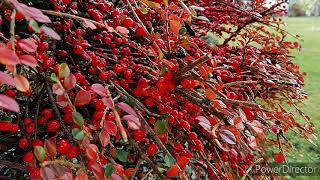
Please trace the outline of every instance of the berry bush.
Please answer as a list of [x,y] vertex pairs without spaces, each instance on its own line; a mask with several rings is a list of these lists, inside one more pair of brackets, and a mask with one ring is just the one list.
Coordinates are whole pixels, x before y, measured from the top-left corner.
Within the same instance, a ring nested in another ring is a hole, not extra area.
[[[296,105],[308,96],[303,90],[304,76],[293,62],[289,50],[302,48],[297,42],[288,42],[285,37],[292,35],[284,30],[285,25],[279,17],[285,14],[283,8],[286,0],[280,0],[271,5],[262,0],[248,2],[223,0],[113,0],[12,0],[1,0],[0,5],[0,108],[0,168],[1,177],[24,179],[66,179],[71,180],[106,179],[244,179],[252,175],[251,168],[258,163],[284,163],[286,154],[291,145],[286,136],[286,132],[293,131],[309,141],[314,133],[314,128],[305,114]],[[306,121],[296,121],[297,114],[301,115]],[[273,176],[273,174],[264,174],[260,177]]]

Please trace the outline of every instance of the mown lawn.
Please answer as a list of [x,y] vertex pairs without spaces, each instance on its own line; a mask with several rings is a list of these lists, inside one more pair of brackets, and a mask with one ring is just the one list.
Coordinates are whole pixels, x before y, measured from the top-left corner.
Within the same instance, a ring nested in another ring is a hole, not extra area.
[[[320,134],[320,17],[299,17],[297,18],[286,18],[284,19],[287,24],[287,31],[293,34],[298,34],[305,40],[302,42],[303,49],[299,51],[292,52],[292,54],[296,56],[295,63],[300,65],[301,71],[307,73],[305,84],[305,89],[309,96],[308,100],[307,100],[300,106],[304,111],[308,115],[309,115],[316,128],[317,133]],[[295,147],[295,149],[292,149],[288,155],[288,161],[293,163],[297,162],[306,163],[316,163],[320,164],[320,145],[319,140],[314,143],[318,144],[318,147],[314,146],[303,139],[292,133],[289,138]],[[293,179],[318,179],[315,177],[297,177]]]

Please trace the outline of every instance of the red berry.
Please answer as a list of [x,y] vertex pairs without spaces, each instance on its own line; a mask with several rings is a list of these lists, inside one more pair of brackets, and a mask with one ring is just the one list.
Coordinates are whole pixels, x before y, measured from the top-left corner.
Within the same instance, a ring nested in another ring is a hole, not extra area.
[[127,27],[128,28],[133,26],[134,25],[134,21],[130,18],[128,17],[124,19],[122,23],[124,27]]
[[24,137],[20,139],[18,143],[18,146],[22,149],[24,149],[28,147],[28,142],[27,138]]
[[30,151],[26,153],[23,157],[23,161],[26,163],[32,163],[35,159],[32,151]]
[[146,136],[144,131],[142,130],[139,130],[135,131],[133,135],[134,139],[138,142],[140,142],[144,140]]
[[58,132],[60,129],[60,124],[58,120],[53,120],[49,122],[47,128],[48,131],[51,132]]
[[147,35],[147,33],[145,32],[143,27],[142,26],[138,26],[136,29],[135,34],[138,36],[142,37],[146,37]]
[[192,133],[189,133],[188,137],[192,140],[198,139],[197,138],[197,134],[194,132],[190,132]]
[[15,97],[16,96],[16,92],[15,91],[11,89],[7,89],[4,93],[6,95],[10,97]]
[[38,139],[34,139],[36,140],[33,140],[31,144],[32,144],[33,147],[39,146],[43,146],[43,144],[42,140]]
[[13,133],[17,133],[19,129],[19,128],[18,124],[12,124],[11,129],[11,130]]
[[66,140],[63,139],[58,142],[57,151],[58,153],[63,154],[67,153],[70,149],[71,146],[70,143]]
[[32,119],[27,117],[27,118],[24,119],[24,125],[27,125],[33,122]]
[[150,117],[148,120],[148,121],[150,124],[154,124],[156,120],[154,117]]
[[221,159],[223,162],[227,162],[228,160],[228,156],[229,155],[226,154],[222,155]]
[[73,51],[75,54],[80,55],[82,54],[84,50],[82,46],[78,45],[76,45]]
[[35,129],[35,124],[33,123],[30,124],[26,126],[26,131],[28,134],[32,133]]
[[40,169],[39,168],[35,168],[33,169],[29,172],[31,179],[39,179],[40,177]]
[[155,144],[150,144],[147,148],[147,150],[146,151],[149,156],[154,156],[156,153],[158,149],[157,145]]
[[42,110],[41,115],[47,119],[48,119],[52,118],[53,114],[53,110],[49,108],[45,108],[47,109]]

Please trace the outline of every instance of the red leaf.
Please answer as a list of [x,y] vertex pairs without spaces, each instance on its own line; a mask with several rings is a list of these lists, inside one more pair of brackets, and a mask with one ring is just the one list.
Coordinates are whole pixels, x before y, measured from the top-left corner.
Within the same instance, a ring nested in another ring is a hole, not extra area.
[[33,56],[29,55],[23,55],[19,57],[20,60],[22,64],[32,67],[36,67],[38,66],[37,61]]
[[57,95],[56,98],[56,103],[61,106],[64,107],[68,105],[68,101],[66,97],[64,96],[66,95]]
[[206,130],[207,130],[209,133],[211,129],[211,125],[210,122],[206,117],[202,116],[199,116],[195,118],[199,120],[199,125],[200,125]]
[[250,147],[254,150],[258,149],[257,148],[256,138],[253,136],[249,136],[247,139],[247,143],[249,147]]
[[46,152],[47,153],[49,157],[54,158],[57,152],[56,147],[56,139],[57,138],[53,137],[49,139],[46,139],[44,145]]
[[107,106],[108,108],[112,108],[113,107],[113,103],[112,100],[109,99],[105,97],[101,99],[103,100],[102,101],[106,107]]
[[91,87],[92,90],[96,93],[102,97],[106,97],[107,95],[107,91],[105,87],[103,85],[99,84],[95,83],[97,84],[93,84]]
[[6,48],[0,48],[0,63],[7,65],[14,65],[19,64],[21,63],[18,58],[18,57],[13,50]]
[[209,89],[205,91],[205,94],[206,98],[207,98],[212,101],[214,101],[216,98],[216,94],[213,90]]
[[117,26],[116,29],[116,31],[125,36],[128,36],[129,32],[129,30],[125,27],[121,26]]
[[33,19],[39,22],[46,23],[51,23],[51,20],[38,9],[33,7],[30,7],[22,3],[20,3],[16,0],[10,0],[17,10],[18,11],[25,16],[25,17],[28,21],[32,19]]
[[90,103],[91,99],[91,95],[89,91],[82,90],[78,92],[75,99],[75,106],[80,106],[85,105],[89,103]]
[[90,166],[87,168],[91,169],[91,170],[94,174],[96,180],[102,180],[106,179],[104,177],[104,170],[100,164],[96,162],[90,163]]
[[17,46],[23,50],[23,51],[31,53],[36,52],[37,50],[38,45],[35,43],[33,39],[29,38],[27,39],[22,39],[17,42]]
[[30,85],[29,82],[24,76],[20,75],[16,75],[14,78],[14,79],[16,86],[17,89],[22,92],[26,92],[30,89]]
[[86,148],[86,154],[88,159],[91,160],[96,160],[97,156],[98,148],[95,144],[89,144]]
[[222,139],[226,142],[230,144],[236,144],[236,138],[234,134],[230,131],[226,129],[220,129],[219,134]]
[[73,180],[74,178],[73,174],[71,172],[67,172],[65,173],[61,176],[60,176],[56,179],[63,180]]
[[128,125],[130,129],[135,130],[139,130],[141,127],[141,123],[139,119],[140,118],[135,117],[137,116],[131,115],[126,115],[122,117],[122,119],[127,120]]
[[89,180],[88,176],[83,172],[82,172],[76,176],[75,180]]
[[61,40],[61,37],[52,29],[48,27],[44,26],[42,26],[41,29],[41,31],[48,35],[49,36],[53,39],[57,40]]
[[106,132],[114,136],[117,134],[117,126],[114,122],[110,121],[105,121],[104,126],[104,130],[105,128]]
[[0,72],[0,84],[3,85],[1,84],[6,84],[12,86],[16,87],[15,86],[14,80],[12,76],[4,72]]
[[185,168],[186,166],[189,162],[189,158],[188,158],[184,156],[178,156],[176,159],[176,160],[178,164],[181,168]]
[[99,138],[102,146],[105,147],[110,143],[110,135],[104,130],[102,130],[99,134]]
[[91,22],[87,20],[83,20],[83,23],[82,24],[87,28],[89,28],[93,30],[93,29],[97,29],[97,27]]
[[8,110],[16,112],[19,112],[20,111],[18,103],[12,98],[2,94],[0,94],[0,107],[1,107]]
[[41,167],[40,171],[40,175],[42,179],[55,179],[55,172],[49,167]]
[[279,152],[275,154],[274,157],[274,161],[279,164],[285,161],[285,156],[280,152]]
[[58,95],[59,96],[64,95],[65,92],[64,88],[60,87],[60,85],[56,83],[54,85],[53,83],[52,89],[54,94]]
[[76,79],[74,75],[70,73],[69,76],[65,77],[63,87],[64,85],[64,88],[68,91],[72,89],[76,86]]
[[173,165],[167,170],[166,175],[167,177],[171,178],[177,176],[179,172],[179,168],[178,165],[175,164]]
[[131,115],[135,115],[133,116],[137,117],[137,115],[134,109],[127,104],[122,102],[118,103],[115,105],[117,106],[124,111]]

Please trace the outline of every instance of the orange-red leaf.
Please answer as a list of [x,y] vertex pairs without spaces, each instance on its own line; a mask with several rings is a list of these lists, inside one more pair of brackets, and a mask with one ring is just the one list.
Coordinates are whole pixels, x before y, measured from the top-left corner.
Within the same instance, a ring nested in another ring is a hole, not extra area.
[[175,164],[171,166],[166,173],[166,176],[170,178],[177,176],[179,172],[179,168],[178,165]]
[[188,158],[185,156],[178,156],[176,159],[176,160],[178,164],[181,168],[185,168],[186,166],[189,162],[189,158]]
[[22,64],[32,67],[34,67],[38,66],[37,61],[33,56],[29,55],[23,55],[19,57],[20,60]]
[[76,176],[75,180],[89,180],[88,176],[83,172],[82,172]]
[[214,101],[216,98],[216,94],[213,90],[209,89],[208,88],[205,92],[205,94],[206,98],[207,98],[212,101]]
[[38,46],[33,39],[29,38],[27,39],[22,39],[18,41],[17,46],[21,49],[26,52],[32,53],[37,51],[37,48]]
[[30,85],[28,80],[23,76],[22,75],[18,75],[14,77],[14,79],[16,86],[17,89],[22,92],[26,92],[30,89]]
[[18,57],[13,50],[6,48],[2,47],[1,49],[0,47],[0,63],[7,65],[13,65],[20,64],[19,58]]
[[83,90],[82,90],[78,92],[75,99],[75,106],[80,106],[85,105],[89,103],[90,103],[91,99],[91,95],[90,92]]
[[180,22],[180,21],[173,19],[171,20],[170,21],[170,26],[169,30],[170,32],[175,34],[178,35],[180,30],[182,26]]

